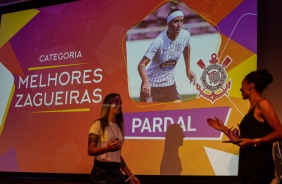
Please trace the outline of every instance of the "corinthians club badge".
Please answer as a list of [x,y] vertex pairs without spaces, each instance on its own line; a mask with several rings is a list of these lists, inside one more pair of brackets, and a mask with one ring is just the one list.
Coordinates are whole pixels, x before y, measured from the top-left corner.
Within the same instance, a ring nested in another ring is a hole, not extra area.
[[228,92],[231,86],[231,79],[227,82],[226,83],[227,75],[225,69],[232,61],[232,59],[228,56],[227,55],[221,64],[221,65],[217,63],[219,63],[219,59],[217,58],[217,54],[213,53],[210,60],[210,65],[206,67],[204,62],[200,59],[197,63],[200,68],[204,69],[204,70],[200,78],[201,82],[203,86],[197,83],[196,88],[199,92],[197,98],[202,97],[209,100],[213,103],[216,100],[220,98],[224,95],[229,96]]

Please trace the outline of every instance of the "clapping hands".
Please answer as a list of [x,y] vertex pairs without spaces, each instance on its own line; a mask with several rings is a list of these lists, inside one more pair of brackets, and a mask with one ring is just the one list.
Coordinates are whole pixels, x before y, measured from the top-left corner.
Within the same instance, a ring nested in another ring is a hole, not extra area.
[[216,119],[209,118],[208,117],[207,122],[209,125],[217,130],[218,130],[222,131],[224,126],[223,122],[219,119],[216,117],[214,118]]

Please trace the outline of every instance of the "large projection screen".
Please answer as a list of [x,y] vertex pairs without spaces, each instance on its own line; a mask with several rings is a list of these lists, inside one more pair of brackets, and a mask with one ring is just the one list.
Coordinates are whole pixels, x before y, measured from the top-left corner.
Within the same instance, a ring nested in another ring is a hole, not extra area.
[[[228,127],[237,127],[248,108],[248,102],[243,100],[239,90],[244,76],[257,68],[257,0],[210,1],[188,0],[181,1],[143,0],[120,0],[104,1],[82,0],[74,2],[4,14],[1,16],[0,39],[0,171],[17,172],[74,173],[89,173],[93,165],[93,158],[87,155],[87,144],[89,127],[94,120],[99,118],[102,100],[107,94],[115,92],[121,95],[123,102],[122,108],[125,120],[125,140],[122,150],[122,154],[131,170],[136,174],[145,175],[219,175],[237,175],[239,149],[235,145],[223,142],[228,137],[206,125],[206,119],[215,116],[223,120]],[[196,85],[191,84],[186,76],[185,66],[183,56],[179,59],[175,67],[175,83],[182,99],[182,103],[160,102],[140,102],[139,97],[141,82],[137,66],[155,37],[167,28],[166,19],[169,10],[173,5],[183,11],[184,15],[183,29],[190,31],[191,68],[197,75]]]

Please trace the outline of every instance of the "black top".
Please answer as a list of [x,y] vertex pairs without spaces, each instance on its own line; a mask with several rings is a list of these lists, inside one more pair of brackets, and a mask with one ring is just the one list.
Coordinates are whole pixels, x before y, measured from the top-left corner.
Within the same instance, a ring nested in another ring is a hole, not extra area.
[[[263,144],[255,147],[252,145],[244,148],[240,148],[239,159],[239,176],[248,176],[261,173],[262,174],[270,175],[274,177],[274,163],[272,155],[272,144]],[[268,134],[273,131],[267,122],[261,122],[257,120],[254,116],[254,112],[255,106],[249,113],[245,115],[245,116],[241,122],[240,127],[241,138],[247,138],[251,139],[256,138],[260,138]]]

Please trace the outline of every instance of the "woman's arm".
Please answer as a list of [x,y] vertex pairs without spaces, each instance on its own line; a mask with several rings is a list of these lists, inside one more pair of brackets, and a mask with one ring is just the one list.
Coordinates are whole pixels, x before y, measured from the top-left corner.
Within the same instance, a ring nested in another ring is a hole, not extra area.
[[258,103],[254,112],[254,115],[257,120],[262,122],[263,124],[263,121],[267,122],[272,129],[273,131],[267,135],[263,137],[258,137],[253,139],[243,138],[242,138],[240,143],[238,145],[243,148],[243,147],[252,146],[258,146],[261,144],[271,143],[276,141],[282,139],[282,127],[274,109],[270,103],[265,99],[263,99]]
[[260,116],[263,120],[267,122],[272,129],[273,131],[269,134],[265,136],[260,138],[260,143],[271,143],[278,140],[282,139],[282,126],[273,107],[269,102],[268,100],[264,99],[258,103],[257,108]]
[[99,138],[99,135],[93,133],[89,133],[88,144],[88,155],[91,156],[97,156],[105,153],[110,152],[116,151],[120,149],[122,145],[122,143],[119,139],[118,141],[114,140],[110,142],[109,143],[107,146],[103,147],[97,147],[98,142]]
[[145,94],[146,96],[150,96],[151,94],[151,88],[148,77],[146,71],[146,65],[150,62],[150,58],[149,60],[146,56],[144,56],[138,65],[138,71],[142,81],[141,92]]
[[126,174],[128,178],[127,177],[126,182],[129,181],[130,181],[130,184],[140,184],[140,182],[136,176],[132,173],[126,164],[125,161],[121,155],[121,167],[122,171]]
[[186,74],[190,82],[191,83],[192,81],[194,86],[196,82],[196,74],[191,70],[190,65],[190,45],[186,47],[185,47],[183,51],[183,53],[186,69]]
[[239,137],[235,137],[232,133],[232,129],[225,126],[221,120],[219,118],[215,117],[215,119],[209,118],[207,120],[208,124],[215,129],[221,131],[227,136],[231,139],[230,140],[236,141],[238,138]]

